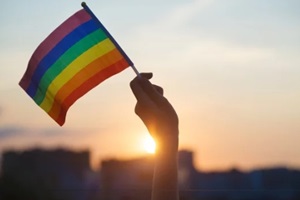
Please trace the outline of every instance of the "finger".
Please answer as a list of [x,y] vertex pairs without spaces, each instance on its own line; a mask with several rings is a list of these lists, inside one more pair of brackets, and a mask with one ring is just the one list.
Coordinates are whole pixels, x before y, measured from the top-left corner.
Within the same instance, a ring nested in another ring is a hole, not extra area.
[[[144,106],[151,107],[155,106],[155,105],[149,96],[144,90],[139,80],[141,78],[135,78],[130,82],[130,86],[133,93],[139,103],[140,104]],[[147,80],[146,78],[145,80]]]
[[162,95],[164,94],[164,92],[163,88],[157,85],[152,84],[154,85],[153,86],[158,93]]
[[148,128],[149,132],[153,132],[149,130],[153,129],[150,127],[153,127],[153,124],[155,120],[152,118],[156,115],[152,113],[156,110],[150,109],[148,109],[140,105],[139,102],[136,104],[135,111],[135,112],[140,118],[146,126]]
[[140,101],[145,102],[141,99],[144,98],[145,101],[147,97],[148,98],[150,97],[145,96],[146,94],[143,90],[139,82],[140,79],[143,79],[148,80],[152,78],[153,77],[153,73],[149,72],[149,73],[147,72],[143,72],[145,73],[140,73],[140,76],[137,76],[130,82],[130,86],[137,100]]
[[138,102],[137,103],[135,107],[135,113],[145,122],[143,123],[147,122],[147,120],[149,117],[149,113],[151,113],[151,111],[149,112],[150,111]]
[[[139,82],[141,87],[144,91],[144,93],[146,93],[151,99],[153,101],[156,103],[160,104],[165,102],[165,98],[158,92],[160,91],[157,91],[154,85],[152,85],[150,81],[146,79],[138,79],[138,83]],[[160,90],[159,88],[158,90]]]
[[137,79],[144,79],[148,80],[152,78],[153,76],[153,74],[151,73],[140,73],[138,77],[137,75],[130,83],[130,87],[132,87],[132,83],[134,85],[138,83],[135,83],[139,80]]
[[144,101],[142,100],[148,98],[146,93],[145,93],[143,89],[139,83],[137,76],[136,78],[131,81],[130,84],[131,89],[133,93],[137,100],[138,101]]
[[140,76],[149,80],[153,77],[153,73],[149,73],[151,72],[147,73],[140,73]]

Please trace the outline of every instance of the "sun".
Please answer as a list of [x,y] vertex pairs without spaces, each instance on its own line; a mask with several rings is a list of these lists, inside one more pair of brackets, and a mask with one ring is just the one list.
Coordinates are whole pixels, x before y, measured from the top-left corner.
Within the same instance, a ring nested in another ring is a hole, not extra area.
[[156,145],[155,142],[151,136],[147,135],[143,140],[143,148],[146,152],[150,154],[154,154],[155,152]]

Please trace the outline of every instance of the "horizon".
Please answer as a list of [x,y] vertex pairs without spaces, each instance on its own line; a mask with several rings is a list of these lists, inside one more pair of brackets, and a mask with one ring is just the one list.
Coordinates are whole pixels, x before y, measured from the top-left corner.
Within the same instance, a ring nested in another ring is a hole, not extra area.
[[[89,149],[73,149],[62,147],[51,148],[37,147],[31,147],[31,148],[19,150],[15,149],[8,149],[2,152],[0,156],[0,172],[1,170],[2,162],[2,158],[4,153],[13,152],[19,154],[19,155],[25,153],[36,151],[50,152],[63,151],[75,153],[80,153],[87,152],[89,156],[89,166],[92,171],[101,171],[101,166],[102,162],[112,161],[123,162],[127,162],[139,160],[148,159],[154,158],[154,154],[147,153],[130,157],[110,157],[104,158],[99,160],[93,164],[91,152]],[[295,168],[282,165],[260,166],[259,166],[255,168],[244,169],[240,168],[237,166],[232,166],[228,168],[214,169],[206,170],[199,168],[198,169],[195,165],[194,158],[195,152],[189,149],[181,149],[177,152],[191,152],[193,155],[193,167],[194,165],[196,171],[204,173],[220,173],[229,172],[233,170],[236,170],[243,173],[247,173],[259,170],[285,169],[289,170],[293,170],[300,171],[300,168]]]

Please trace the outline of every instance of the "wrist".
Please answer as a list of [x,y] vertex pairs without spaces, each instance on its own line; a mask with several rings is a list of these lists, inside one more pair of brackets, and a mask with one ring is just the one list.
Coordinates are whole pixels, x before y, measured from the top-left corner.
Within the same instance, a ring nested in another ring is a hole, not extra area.
[[178,150],[179,142],[178,135],[175,136],[177,137],[173,136],[168,138],[169,137],[166,137],[162,139],[157,139],[155,140],[156,144],[156,149],[157,155],[164,155],[171,156],[173,154],[177,154]]

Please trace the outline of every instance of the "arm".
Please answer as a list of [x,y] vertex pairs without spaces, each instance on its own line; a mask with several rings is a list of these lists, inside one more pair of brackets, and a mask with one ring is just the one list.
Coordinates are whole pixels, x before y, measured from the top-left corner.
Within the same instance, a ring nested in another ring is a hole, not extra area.
[[176,113],[172,106],[164,96],[162,88],[151,84],[149,80],[153,75],[149,73],[141,74],[141,77],[137,77],[131,81],[130,86],[137,100],[137,103],[135,109],[136,114],[139,116],[156,142],[155,166],[152,189],[152,200],[178,200],[179,198],[177,184],[177,164],[178,138],[179,131],[178,128],[178,118]]

